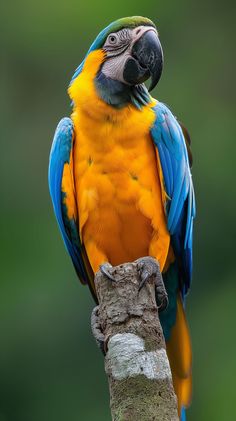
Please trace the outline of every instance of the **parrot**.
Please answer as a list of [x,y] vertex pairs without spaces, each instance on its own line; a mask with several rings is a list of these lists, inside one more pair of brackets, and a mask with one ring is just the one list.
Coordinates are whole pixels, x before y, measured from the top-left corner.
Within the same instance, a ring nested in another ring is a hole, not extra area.
[[[56,128],[49,159],[49,189],[57,222],[65,245],[80,281],[88,286],[96,302],[97,298],[94,283],[94,275],[104,263],[119,265],[148,255],[158,260],[168,298],[169,305],[159,314],[166,345],[181,421],[185,421],[185,410],[190,404],[192,393],[192,356],[190,335],[185,312],[185,298],[191,283],[192,271],[193,223],[196,211],[194,191],[191,172],[192,158],[188,131],[165,104],[153,98],[150,93],[157,85],[162,74],[164,58],[157,27],[150,19],[139,16],[117,19],[100,32],[90,47],[81,64],[77,67],[68,88],[72,109],[71,117],[63,117]],[[145,84],[150,78],[149,90]]]

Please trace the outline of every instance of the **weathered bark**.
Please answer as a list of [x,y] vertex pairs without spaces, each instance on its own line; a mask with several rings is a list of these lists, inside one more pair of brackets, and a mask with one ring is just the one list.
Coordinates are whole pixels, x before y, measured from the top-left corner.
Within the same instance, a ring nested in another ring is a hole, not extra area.
[[[171,373],[161,326],[159,321],[157,305],[156,304],[154,275],[149,279],[140,291],[140,259],[133,263],[129,263],[114,267],[106,264],[106,270],[116,279],[116,283],[99,271],[96,276],[95,282],[99,305],[97,312],[97,317],[92,316],[92,328],[98,343],[103,344],[105,351],[105,370],[108,376],[112,421],[178,421],[177,402],[173,387]],[[153,258],[145,258],[145,262],[148,268],[148,259],[153,266]],[[156,274],[160,277],[160,273]]]

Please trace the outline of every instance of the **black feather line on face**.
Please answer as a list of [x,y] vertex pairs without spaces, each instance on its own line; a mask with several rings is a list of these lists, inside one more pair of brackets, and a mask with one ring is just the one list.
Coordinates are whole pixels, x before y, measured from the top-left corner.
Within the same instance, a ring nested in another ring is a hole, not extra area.
[[143,84],[139,84],[141,85],[136,85],[131,88],[131,92],[130,96],[131,102],[132,103],[139,109],[148,104],[151,102],[151,97],[145,85]]

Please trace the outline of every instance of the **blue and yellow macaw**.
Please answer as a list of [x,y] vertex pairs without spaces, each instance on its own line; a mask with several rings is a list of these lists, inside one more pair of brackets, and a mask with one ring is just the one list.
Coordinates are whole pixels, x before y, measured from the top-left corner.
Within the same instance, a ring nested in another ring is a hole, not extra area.
[[158,260],[169,299],[169,306],[160,315],[173,377],[174,386],[178,399],[179,411],[184,419],[184,408],[188,406],[191,398],[191,347],[184,309],[184,298],[190,286],[192,269],[192,235],[195,206],[194,194],[190,169],[190,154],[188,133],[178,122],[167,106],[151,97],[143,82],[151,77],[150,91],[158,82],[162,72],[163,54],[156,27],[151,20],[141,17],[130,17],[117,20],[104,29],[93,42],[84,60],[76,70],[68,90],[73,106],[72,118],[62,118],[56,130],[50,155],[49,176],[50,192],[56,216],[65,245],[71,257],[78,276],[82,283],[88,284],[95,299],[94,276],[102,263],[107,262],[116,265],[150,255]]

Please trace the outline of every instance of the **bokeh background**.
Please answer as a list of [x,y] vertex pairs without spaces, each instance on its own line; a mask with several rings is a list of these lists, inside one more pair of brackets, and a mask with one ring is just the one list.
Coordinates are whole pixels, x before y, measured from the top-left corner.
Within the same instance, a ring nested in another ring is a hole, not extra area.
[[68,0],[23,0],[12,2],[1,2],[1,42],[3,57],[0,70],[1,122],[1,160],[0,255],[1,262],[0,305],[0,421],[110,421],[108,389],[103,367],[103,360],[90,333],[90,314],[94,304],[88,290],[77,281],[71,262],[64,249],[52,210],[47,185],[48,156],[55,127],[60,118],[70,114],[70,105],[66,89],[74,70],[82,60],[90,44],[101,29],[113,20],[128,15],[143,15],[152,18],[158,26],[165,55],[165,66],[162,78],[154,94],[170,106],[179,119],[183,121],[191,133],[194,158],[193,172],[196,192],[198,212],[195,229],[195,266],[192,290],[187,302],[187,308],[192,334],[194,362],[194,392],[192,405],[188,412],[188,421],[230,421],[235,419],[236,338],[235,333],[236,272],[235,257],[235,221],[236,207],[234,162],[236,149],[234,88],[235,84],[235,1],[208,1],[128,0],[91,2]]

